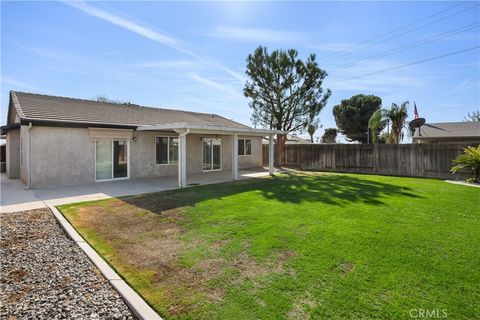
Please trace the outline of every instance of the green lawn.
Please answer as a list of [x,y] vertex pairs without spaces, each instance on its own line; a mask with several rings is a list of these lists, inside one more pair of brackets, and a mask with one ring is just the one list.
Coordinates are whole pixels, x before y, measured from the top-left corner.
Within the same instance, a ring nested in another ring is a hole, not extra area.
[[445,311],[450,319],[471,319],[480,317],[480,189],[451,184],[438,180],[365,175],[305,173],[221,184],[62,206],[60,210],[95,249],[166,319],[410,319],[410,309],[423,309]]

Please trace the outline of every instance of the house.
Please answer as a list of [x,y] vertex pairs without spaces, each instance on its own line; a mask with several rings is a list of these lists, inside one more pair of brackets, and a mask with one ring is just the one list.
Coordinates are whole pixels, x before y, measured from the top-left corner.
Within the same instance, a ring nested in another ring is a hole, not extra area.
[[[312,144],[312,143],[309,139],[305,139],[297,136],[288,134],[286,139],[285,144],[289,145],[294,144]],[[269,139],[265,138],[263,140],[263,144],[269,144]],[[274,142],[276,141],[276,137],[274,137]]]
[[428,123],[417,129],[413,137],[413,142],[416,143],[480,143],[480,122],[449,122],[445,123]]
[[0,129],[6,136],[6,172],[8,178],[20,178],[28,188],[65,185],[79,185],[111,180],[151,177],[178,176],[179,187],[187,186],[187,175],[195,173],[208,174],[215,171],[232,170],[232,179],[238,179],[238,169],[262,167],[262,138],[267,135],[270,141],[269,152],[269,172],[273,175],[273,135],[282,131],[255,129],[214,114],[147,107],[131,104],[108,103],[71,98],[10,91],[7,124]]

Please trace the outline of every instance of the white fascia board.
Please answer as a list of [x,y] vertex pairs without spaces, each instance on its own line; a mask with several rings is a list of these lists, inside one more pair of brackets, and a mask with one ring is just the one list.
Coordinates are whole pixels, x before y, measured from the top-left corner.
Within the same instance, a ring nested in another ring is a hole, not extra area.
[[159,131],[172,130],[178,132],[182,132],[188,129],[190,133],[215,134],[234,134],[255,135],[259,135],[261,136],[271,134],[287,134],[287,131],[275,130],[262,129],[248,128],[241,128],[229,127],[210,125],[199,125],[180,123],[175,124],[166,124],[146,126],[139,126],[136,131]]

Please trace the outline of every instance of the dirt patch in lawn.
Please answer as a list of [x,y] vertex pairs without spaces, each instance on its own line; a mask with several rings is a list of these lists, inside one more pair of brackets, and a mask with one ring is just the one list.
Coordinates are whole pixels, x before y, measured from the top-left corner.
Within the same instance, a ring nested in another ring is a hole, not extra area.
[[[266,261],[259,262],[247,254],[250,243],[243,243],[243,251],[231,258],[223,257],[220,253],[229,243],[228,239],[206,243],[194,238],[187,242],[181,238],[184,233],[182,224],[188,222],[182,212],[187,208],[169,198],[167,204],[162,205],[158,198],[149,203],[143,203],[140,209],[129,196],[128,202],[113,198],[107,202],[77,208],[74,215],[69,216],[74,224],[81,229],[92,231],[112,248],[119,263],[128,266],[131,270],[148,271],[152,276],[148,279],[150,287],[164,291],[169,303],[166,308],[172,315],[187,314],[195,310],[199,296],[211,303],[218,303],[223,301],[230,285],[237,285],[247,280],[252,281],[256,287],[260,284],[259,278],[271,274],[294,274],[293,270],[287,268],[286,263],[295,253],[291,251],[283,251]],[[189,267],[181,264],[182,253],[199,247],[206,248],[205,257],[201,258]],[[211,281],[233,270],[235,275],[221,285],[213,285]],[[185,292],[189,292],[189,298],[185,299]],[[145,210],[151,206],[151,210]]]
[[305,292],[304,294],[295,300],[292,308],[288,314],[288,319],[297,320],[303,320],[310,319],[310,309],[314,309],[319,303],[313,298],[309,292]]
[[340,273],[343,276],[345,276],[351,272],[355,269],[355,265],[351,262],[349,261],[345,261],[336,267],[336,268]]

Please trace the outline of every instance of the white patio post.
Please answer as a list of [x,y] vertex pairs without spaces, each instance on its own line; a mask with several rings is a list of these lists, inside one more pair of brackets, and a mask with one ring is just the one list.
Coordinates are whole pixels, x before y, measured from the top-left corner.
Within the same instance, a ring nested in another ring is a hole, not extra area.
[[270,175],[274,175],[274,147],[273,138],[273,134],[269,134],[269,173]]
[[232,178],[233,180],[237,180],[239,179],[238,172],[238,135],[236,134],[234,134],[232,138],[233,139],[232,144]]
[[178,181],[179,187],[183,188],[187,186],[186,167],[186,137],[188,133],[189,132],[185,132],[181,134],[180,134],[178,139],[179,143],[178,152]]

